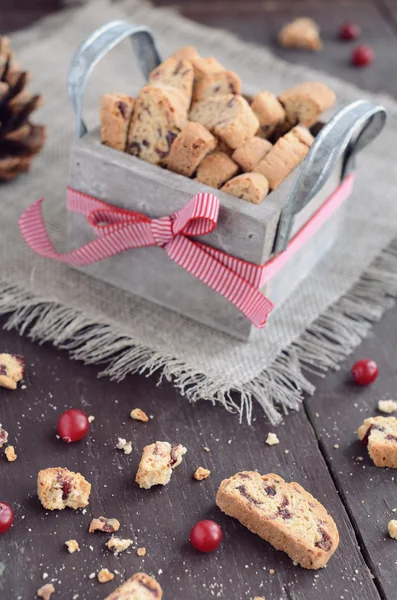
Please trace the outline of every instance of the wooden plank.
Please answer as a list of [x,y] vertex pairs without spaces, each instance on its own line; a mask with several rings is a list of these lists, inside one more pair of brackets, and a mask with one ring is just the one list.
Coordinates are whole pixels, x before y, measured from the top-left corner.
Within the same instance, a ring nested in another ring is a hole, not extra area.
[[[15,526],[0,538],[0,596],[6,600],[31,598],[43,582],[42,575],[48,572],[48,581],[55,579],[56,600],[69,600],[77,593],[79,600],[95,600],[106,596],[115,585],[111,583],[102,585],[87,576],[103,567],[118,571],[116,582],[136,571],[143,570],[156,576],[165,590],[165,598],[195,599],[216,597],[247,600],[259,595],[268,599],[305,600],[356,598],[358,592],[361,600],[379,600],[379,596],[359,549],[351,526],[317,446],[312,430],[303,411],[290,415],[277,431],[281,443],[273,448],[263,444],[268,429],[259,411],[252,428],[238,424],[236,417],[204,401],[193,407],[169,385],[156,386],[155,378],[130,377],[120,384],[97,378],[98,369],[70,361],[65,353],[56,351],[50,346],[39,347],[13,332],[1,332],[1,349],[24,355],[27,365],[26,389],[14,391],[0,390],[0,421],[9,432],[19,458],[11,464],[0,458],[1,499],[14,505],[16,512]],[[314,572],[294,567],[289,559],[231,519],[221,514],[214,502],[216,490],[221,480],[239,470],[256,468],[263,473],[273,471],[301,483],[326,505],[335,518],[341,534],[341,545],[325,570]],[[82,472],[93,485],[90,504],[86,514],[69,510],[47,514],[36,497],[36,475],[39,469],[58,465]],[[140,490],[133,482],[142,446],[157,439],[182,442],[189,448],[184,462],[174,473],[171,483],[162,489]],[[122,524],[120,534],[147,548],[146,558],[139,558],[134,551],[115,557],[103,548],[108,535],[86,533],[90,519],[101,514],[119,518]],[[63,410],[72,406],[79,407],[96,417],[89,438],[68,446],[55,438],[57,418]],[[190,527],[201,518],[214,518],[223,528],[224,540],[218,551],[208,555],[199,554],[188,543]],[[128,415],[135,406],[154,416],[147,424],[133,422]],[[118,435],[132,441],[134,448],[132,455],[124,455],[114,448]],[[213,472],[208,480],[199,483],[191,478],[198,465],[210,468]],[[75,537],[81,545],[81,552],[69,556],[63,543]]]
[[[374,467],[366,449],[358,440],[357,429],[367,417],[383,414],[376,410],[378,399],[397,399],[397,376],[395,354],[395,341],[397,337],[397,307],[385,314],[380,323],[375,326],[372,336],[365,340],[350,359],[346,361],[339,373],[330,374],[318,384],[315,397],[306,401],[307,408],[338,487],[361,539],[361,546],[367,557],[372,569],[385,593],[386,597],[392,599],[396,597],[397,576],[397,542],[389,537],[387,528],[389,520],[397,518],[394,511],[397,507],[396,486],[396,474],[393,470]],[[364,357],[370,357],[377,361],[381,372],[378,378],[371,386],[363,387],[355,385],[351,380],[350,369],[355,361]]]

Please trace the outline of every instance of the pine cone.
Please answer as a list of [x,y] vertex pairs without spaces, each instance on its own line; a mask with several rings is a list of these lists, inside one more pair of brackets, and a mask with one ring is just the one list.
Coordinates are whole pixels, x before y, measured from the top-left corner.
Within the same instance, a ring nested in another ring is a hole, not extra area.
[[6,36],[0,36],[0,182],[14,179],[19,173],[28,171],[33,158],[41,149],[44,144],[46,136],[45,127],[41,125],[35,125],[30,122],[30,116],[42,103],[42,97],[38,95],[32,95],[26,87],[30,79],[30,73],[21,70],[20,66],[14,59],[9,40]]

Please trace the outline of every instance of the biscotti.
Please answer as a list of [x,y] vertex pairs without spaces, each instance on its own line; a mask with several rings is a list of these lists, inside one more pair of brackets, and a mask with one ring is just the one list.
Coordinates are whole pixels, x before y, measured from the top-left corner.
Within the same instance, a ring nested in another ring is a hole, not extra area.
[[150,83],[155,85],[159,84],[172,87],[178,89],[186,96],[187,102],[187,109],[190,105],[192,96],[194,72],[192,64],[187,60],[171,57],[162,63],[150,73],[149,78]]
[[144,447],[136,476],[136,482],[141,488],[148,489],[155,485],[166,485],[170,480],[172,472],[182,461],[183,456],[186,452],[186,448],[180,444],[171,445],[167,442],[158,441]]
[[134,104],[134,99],[124,94],[116,93],[111,94],[106,94],[102,97],[100,111],[101,133],[101,142],[119,151],[125,151],[129,126],[133,112]]
[[257,117],[260,125],[257,135],[266,138],[270,137],[273,132],[279,124],[285,121],[286,115],[284,108],[274,94],[269,91],[261,91],[253,97],[250,103],[251,108]]
[[201,57],[199,56],[195,58],[193,56],[190,60],[193,66],[194,70],[194,85],[197,85],[202,78],[208,75],[221,72],[225,70],[223,66],[218,60],[213,57]]
[[188,45],[186,45],[181,47],[171,55],[172,57],[177,59],[180,60],[187,60],[191,63],[193,58],[194,59],[199,58],[199,54],[197,50],[194,46]]
[[204,184],[217,189],[221,188],[224,184],[227,181],[236,175],[239,170],[239,166],[224,152],[215,152],[204,158],[197,169],[196,180]]
[[358,435],[364,445],[367,445],[369,454],[375,465],[381,467],[397,468],[397,418],[393,417],[386,417],[378,416],[365,419],[364,423],[358,428]]
[[238,75],[231,71],[224,70],[203,76],[194,87],[193,100],[198,100],[201,98],[206,98],[214,95],[237,94],[241,94],[241,81]]
[[285,91],[279,95],[279,99],[285,109],[287,115],[287,119],[294,124],[299,123],[309,128],[316,123],[322,113],[332,107],[335,102],[335,94],[329,87],[320,82],[306,82],[295,86]]
[[229,180],[221,189],[223,191],[239,198],[255,204],[260,204],[269,192],[269,183],[264,175],[257,173],[244,173]]
[[187,116],[186,107],[181,99],[179,90],[165,86],[161,87],[147,84],[141,91],[136,101],[134,110],[128,134],[127,152],[153,164],[161,165],[165,164],[173,142],[179,133],[185,126],[187,122]]
[[254,136],[244,144],[235,150],[232,156],[233,160],[239,165],[244,172],[248,172],[252,171],[271,149],[273,145],[267,140]]
[[278,38],[281,45],[288,48],[290,47],[316,51],[321,50],[323,47],[320,37],[320,33],[319,28],[316,22],[309,18],[297,18],[292,22],[287,24],[280,30]]
[[216,147],[217,141],[215,137],[200,123],[190,122],[186,126],[178,135],[172,145],[170,153],[168,157],[167,164],[168,169],[175,172],[188,177],[192,176],[195,171],[202,160],[208,153]]
[[324,566],[335,551],[339,543],[339,534],[334,521],[322,504],[296,482],[287,483],[276,474],[261,475],[256,472],[245,471],[235,474],[232,478],[223,480],[220,485],[216,498],[217,505],[226,514],[235,518],[242,524],[268,542],[277,549],[286,552],[291,559],[306,569],[318,569]]
[[161,600],[162,596],[162,590],[159,584],[155,579],[144,573],[136,573],[104,599],[107,600]]
[[23,377],[25,368],[23,359],[18,355],[14,355],[6,353],[0,353],[0,387],[3,387],[14,390],[17,388],[17,384]]
[[249,139],[254,136],[259,126],[259,122],[246,100],[241,96],[229,94],[230,95],[214,96],[200,100],[193,104],[190,113],[190,119],[201,123],[227,144],[231,148],[236,149]]
[[48,468],[40,471],[38,474],[37,486],[38,496],[43,507],[49,510],[61,510],[67,507],[75,509],[83,508],[88,505],[91,485],[81,474],[70,471],[66,468],[57,467],[55,468]]

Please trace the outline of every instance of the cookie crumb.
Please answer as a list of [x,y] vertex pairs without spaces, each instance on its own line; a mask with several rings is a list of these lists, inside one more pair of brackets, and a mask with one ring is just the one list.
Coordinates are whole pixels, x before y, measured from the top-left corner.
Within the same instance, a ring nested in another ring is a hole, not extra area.
[[197,468],[194,474],[194,478],[199,481],[206,479],[210,474],[212,472],[208,469],[204,468],[200,466],[200,467]]
[[4,387],[13,390],[17,389],[17,384],[23,378],[25,367],[23,358],[18,355],[14,355],[6,353],[0,353],[0,387]]
[[93,572],[89,574],[88,577],[90,579],[94,579],[96,575],[95,572]]
[[55,592],[55,589],[52,583],[50,583],[44,585],[37,590],[37,596],[43,599],[44,600],[50,600],[51,595]]
[[102,531],[108,533],[113,533],[119,530],[120,526],[120,522],[114,518],[107,518],[103,516],[98,517],[100,518],[93,518],[89,526],[89,533],[92,533],[96,531]]
[[8,432],[2,428],[2,426],[0,423],[0,448],[1,448],[7,443],[8,439]]
[[80,550],[78,542],[76,540],[72,539],[65,542],[65,544],[67,547],[69,553],[73,553]]
[[204,451],[209,452],[210,452],[210,448],[205,446],[204,448],[203,446]]
[[272,446],[280,443],[280,442],[276,434],[274,433],[269,433],[266,439],[265,443],[269,445],[270,446]]
[[390,537],[394,538],[392,539],[397,539],[397,520],[391,520],[388,525],[388,530]]
[[88,419],[89,423],[91,423],[95,420],[95,416],[91,415],[87,417],[89,418]]
[[15,452],[14,446],[8,446],[5,450],[5,454],[8,461],[10,462],[14,462],[17,458],[17,456]]
[[253,598],[253,600],[265,600],[265,598],[261,597],[257,597]]
[[132,451],[132,446],[131,442],[128,442],[123,438],[118,437],[118,443],[116,444],[116,448],[124,451],[125,454],[130,454]]
[[275,572],[275,570],[273,569],[269,569],[269,572],[272,576]]
[[289,454],[289,450],[287,449],[285,450],[284,451],[285,454]]
[[105,583],[114,579],[115,575],[106,568],[102,568],[98,573],[97,577],[99,582],[101,583]]
[[339,444],[335,443],[334,446],[335,449],[339,449],[340,445],[339,447]]
[[49,576],[47,572],[44,572],[42,575],[42,579],[44,580],[48,578],[48,576]]
[[122,552],[129,548],[129,547],[133,542],[133,540],[129,539],[125,539],[114,537],[112,536],[106,544],[107,548],[111,551],[116,555],[117,555]]
[[149,418],[144,411],[143,411],[139,408],[138,408],[131,410],[130,417],[133,419],[138,421],[147,422],[149,421]]
[[388,400],[379,400],[378,405],[378,410],[382,412],[390,414],[396,411],[397,411],[397,401],[395,401],[390,399]]
[[136,551],[137,555],[141,557],[146,555],[146,547],[138,547]]

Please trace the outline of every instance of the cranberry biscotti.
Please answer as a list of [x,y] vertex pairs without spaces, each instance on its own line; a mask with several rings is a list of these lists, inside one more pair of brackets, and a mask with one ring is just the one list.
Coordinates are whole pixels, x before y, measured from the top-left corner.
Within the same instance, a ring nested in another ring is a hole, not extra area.
[[136,573],[109,595],[105,600],[161,600],[162,596],[162,590],[159,584],[155,579],[144,573]]
[[397,468],[397,418],[393,417],[386,417],[378,416],[365,419],[364,423],[359,427],[358,432],[359,437],[362,443],[368,446],[368,451],[371,458],[376,466],[381,467]]

